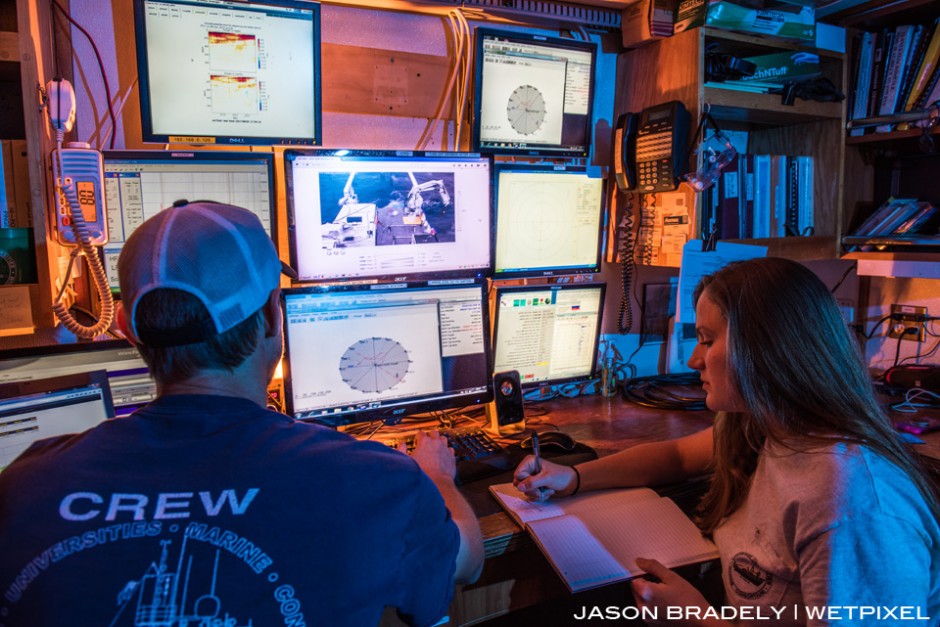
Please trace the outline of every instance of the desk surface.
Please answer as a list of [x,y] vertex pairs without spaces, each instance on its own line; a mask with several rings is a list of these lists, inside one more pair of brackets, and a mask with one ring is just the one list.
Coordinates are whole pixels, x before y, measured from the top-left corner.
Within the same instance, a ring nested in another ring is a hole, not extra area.
[[[641,443],[675,438],[702,430],[712,425],[713,413],[706,411],[666,411],[641,407],[624,401],[619,395],[607,398],[595,395],[583,397],[559,399],[526,407],[527,419],[527,433],[554,429],[566,432],[579,442],[594,449],[598,456],[605,456]],[[503,554],[531,541],[508,515],[499,506],[494,498],[480,494],[486,491],[486,485],[511,480],[511,472],[488,481],[481,481],[479,485],[465,486],[464,490],[480,519],[487,558]]]

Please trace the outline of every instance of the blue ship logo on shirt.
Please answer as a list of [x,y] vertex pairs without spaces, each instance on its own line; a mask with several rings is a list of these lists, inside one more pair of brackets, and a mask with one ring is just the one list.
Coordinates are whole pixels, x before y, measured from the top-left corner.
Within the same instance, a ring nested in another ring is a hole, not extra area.
[[120,618],[131,605],[135,607],[133,619],[133,627],[252,627],[251,619],[244,625],[239,625],[238,620],[223,612],[221,599],[216,595],[215,585],[218,579],[219,551],[215,552],[215,562],[212,569],[211,586],[209,590],[193,599],[189,608],[190,580],[193,564],[192,556],[186,559],[186,541],[184,537],[175,571],[170,571],[168,565],[168,547],[173,543],[169,540],[161,540],[161,555],[158,563],[151,562],[141,579],[128,582],[117,597],[118,611],[108,627],[114,627],[123,623]]

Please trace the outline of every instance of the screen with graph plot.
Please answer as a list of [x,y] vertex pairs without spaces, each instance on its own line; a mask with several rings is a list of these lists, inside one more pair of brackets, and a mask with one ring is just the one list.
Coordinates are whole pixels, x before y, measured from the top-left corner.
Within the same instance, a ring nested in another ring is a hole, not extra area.
[[496,288],[496,308],[493,340],[494,372],[518,370],[523,388],[529,389],[543,385],[572,382],[594,378],[597,367],[597,353],[606,287],[604,283],[568,284]]
[[282,296],[285,327],[284,378],[288,413],[296,418],[336,426],[370,420],[392,420],[412,413],[478,404],[490,401],[487,319],[483,283],[472,280],[385,284],[351,284],[285,289]]
[[285,150],[284,158],[287,187],[288,232],[292,264],[302,281],[322,281],[377,278],[396,280],[452,276],[480,277],[490,272],[490,158],[474,153],[401,151],[320,150]]
[[592,135],[592,113],[597,50],[595,44],[589,41],[548,37],[536,34],[477,28],[476,34],[474,113],[473,138],[476,150],[490,153],[565,156],[588,156]]
[[143,138],[146,142],[206,144],[320,144],[320,34],[320,4],[290,0],[237,2],[216,0],[134,0]]
[[117,261],[125,241],[142,222],[179,200],[207,200],[244,207],[257,215],[273,240],[276,234],[275,222],[274,158],[272,153],[224,151],[105,151],[103,155],[105,182],[105,196],[110,241],[102,247],[105,269],[113,292],[118,290]]
[[496,163],[494,167],[494,278],[503,279],[517,277],[589,273],[600,271],[603,235],[603,181],[599,167],[594,166],[508,163]]

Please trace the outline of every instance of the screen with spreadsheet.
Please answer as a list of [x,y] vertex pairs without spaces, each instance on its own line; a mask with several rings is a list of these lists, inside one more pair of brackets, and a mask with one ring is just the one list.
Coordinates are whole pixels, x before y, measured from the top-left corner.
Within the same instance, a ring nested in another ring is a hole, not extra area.
[[73,344],[51,345],[0,353],[0,384],[41,380],[46,377],[63,376],[99,371],[107,372],[111,400],[118,416],[127,415],[153,400],[156,395],[156,386],[145,363],[135,348],[123,340],[102,340],[86,344]]
[[101,370],[86,373],[60,376],[14,383],[0,384],[0,471],[7,466],[33,443],[41,439],[53,436],[81,432],[115,416],[109,392],[107,374]]
[[287,186],[288,232],[292,264],[302,281],[324,281],[375,278],[397,280],[462,276],[479,277],[490,272],[490,159],[474,153],[402,151],[332,150],[286,150],[284,156]]
[[142,222],[181,199],[192,201],[207,200],[243,207],[255,213],[273,240],[275,236],[274,154],[255,152],[163,151],[104,151],[105,201],[108,219],[109,241],[103,248],[104,264],[112,291],[118,291],[117,260],[124,242]]
[[497,288],[493,346],[494,354],[494,372],[518,370],[523,388],[589,379],[594,377],[597,369],[597,354],[605,292],[605,283],[559,284]]
[[455,408],[488,402],[492,397],[489,381],[486,294],[481,281],[385,283],[283,289],[285,325],[284,381],[288,414],[296,418],[335,426],[371,420],[392,421],[405,415],[439,409]]
[[494,277],[499,279],[532,276],[547,276],[598,272],[600,268],[603,231],[603,181],[599,167],[558,164],[499,163],[494,166]]

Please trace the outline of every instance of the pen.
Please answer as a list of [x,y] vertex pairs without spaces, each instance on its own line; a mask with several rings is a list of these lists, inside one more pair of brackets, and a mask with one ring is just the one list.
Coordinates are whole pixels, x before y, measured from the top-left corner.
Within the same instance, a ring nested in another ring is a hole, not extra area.
[[531,438],[532,443],[532,447],[534,454],[534,474],[539,474],[541,471],[540,446],[539,441],[538,434],[534,433]]
[[[534,474],[540,474],[542,469],[541,463],[539,439],[537,434],[533,432],[532,439],[532,447],[534,455]],[[539,499],[544,499],[547,488],[543,487],[538,487]]]

